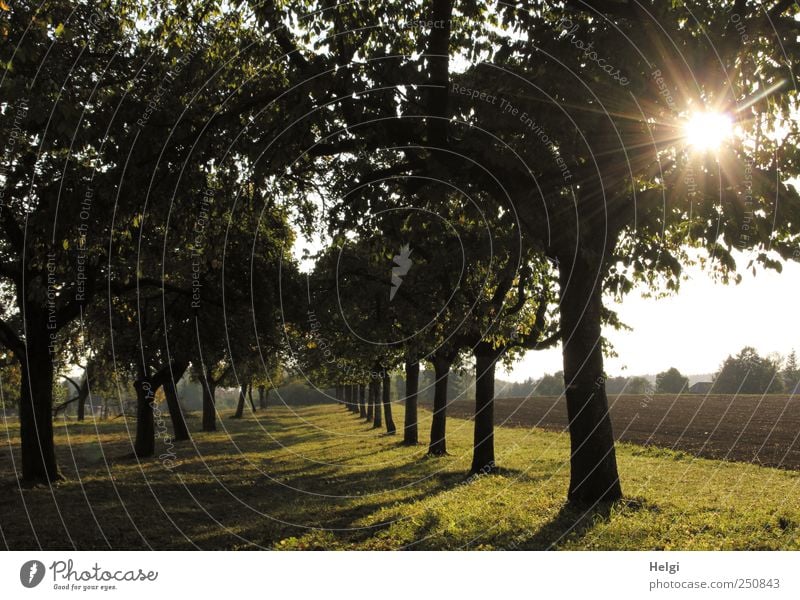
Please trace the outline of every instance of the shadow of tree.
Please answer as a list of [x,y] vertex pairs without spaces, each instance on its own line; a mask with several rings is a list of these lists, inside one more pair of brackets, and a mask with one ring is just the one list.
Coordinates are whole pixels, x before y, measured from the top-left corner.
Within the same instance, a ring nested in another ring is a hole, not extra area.
[[589,507],[566,503],[560,509],[552,518],[531,535],[517,534],[505,549],[528,550],[552,550],[568,539],[572,541],[583,537],[600,522],[609,520],[613,504],[607,503],[600,504]]
[[506,547],[506,549],[531,550],[553,550],[568,540],[573,541],[579,540],[586,536],[594,527],[611,519],[612,512],[622,510],[640,510],[645,507],[639,499],[623,499],[615,502],[601,503],[589,506],[566,502],[555,515],[532,535],[526,537],[525,533],[516,535]]

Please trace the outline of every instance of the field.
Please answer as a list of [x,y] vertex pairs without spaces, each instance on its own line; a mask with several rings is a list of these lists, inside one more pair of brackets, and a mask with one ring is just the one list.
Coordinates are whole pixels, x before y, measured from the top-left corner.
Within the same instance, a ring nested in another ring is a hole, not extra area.
[[[800,397],[773,395],[758,396],[746,395],[685,395],[625,395],[609,397],[610,412],[617,439],[643,445],[652,445],[684,451],[700,457],[748,462],[781,468],[800,469]],[[563,432],[568,423],[565,402],[555,397],[533,398],[502,398],[495,401],[495,422],[507,426],[540,427]],[[474,411],[474,402],[456,398],[448,410],[451,414],[468,418]]]
[[[622,443],[617,450],[626,501],[585,513],[564,505],[568,474],[568,437],[562,432],[519,426],[498,428],[496,444],[500,474],[467,479],[472,431],[470,421],[454,417],[448,421],[449,457],[425,459],[425,446],[402,447],[397,436],[386,436],[335,404],[295,408],[273,407],[239,421],[224,413],[218,433],[196,435],[194,441],[175,446],[174,466],[156,459],[141,462],[127,457],[131,449],[125,421],[61,423],[57,426],[58,455],[66,479],[52,487],[20,488],[13,476],[13,460],[18,460],[18,426],[13,420],[4,425],[8,444],[0,456],[0,537],[5,548],[90,549],[233,549],[800,549],[800,472],[694,457],[686,452]],[[423,410],[421,438],[425,439],[431,415]],[[402,406],[395,405],[395,421],[402,423]],[[193,431],[200,425],[196,415],[188,423]]]

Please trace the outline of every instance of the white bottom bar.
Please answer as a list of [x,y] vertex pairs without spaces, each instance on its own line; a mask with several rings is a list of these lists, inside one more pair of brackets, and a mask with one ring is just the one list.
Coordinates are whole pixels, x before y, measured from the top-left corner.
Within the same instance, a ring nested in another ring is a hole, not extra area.
[[[393,600],[426,599],[438,594],[446,598],[479,599],[570,597],[588,593],[595,598],[629,599],[690,597],[695,598],[800,598],[798,575],[800,554],[789,552],[443,552],[376,553],[368,552],[114,552],[13,552],[0,554],[1,587],[4,598],[99,597],[140,600],[149,595],[159,598],[196,595],[201,599],[235,595],[239,597],[301,598]],[[44,565],[44,577],[39,566],[31,567],[31,560]],[[28,588],[21,581],[32,583],[41,578],[37,586]]]

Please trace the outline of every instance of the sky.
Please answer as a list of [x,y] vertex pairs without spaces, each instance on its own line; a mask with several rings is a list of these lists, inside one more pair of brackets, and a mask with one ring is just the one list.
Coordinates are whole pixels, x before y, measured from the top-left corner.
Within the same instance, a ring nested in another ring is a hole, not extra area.
[[[677,295],[660,299],[644,299],[636,290],[615,307],[622,321],[631,327],[632,331],[603,331],[614,345],[618,358],[606,358],[606,371],[611,375],[642,375],[658,373],[674,366],[686,375],[714,373],[728,355],[737,353],[744,346],[753,346],[761,354],[779,352],[785,355],[794,348],[800,350],[800,320],[797,315],[800,298],[800,264],[790,263],[785,265],[782,273],[760,270],[754,277],[751,273],[743,274],[743,280],[739,285],[714,283],[706,272],[696,269],[687,269],[690,280],[683,282]],[[562,370],[560,347],[551,350],[528,353],[509,374],[498,371],[498,377],[514,381]]]

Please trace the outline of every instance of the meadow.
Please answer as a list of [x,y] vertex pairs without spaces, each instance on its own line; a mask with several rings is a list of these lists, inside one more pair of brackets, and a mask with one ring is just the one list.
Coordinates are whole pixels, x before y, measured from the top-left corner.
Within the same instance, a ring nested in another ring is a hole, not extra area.
[[[613,504],[582,509],[566,505],[569,439],[566,433],[519,425],[496,428],[498,474],[468,477],[472,446],[472,422],[461,418],[448,419],[448,457],[426,458],[426,446],[401,446],[401,436],[388,436],[336,404],[299,407],[274,406],[237,420],[222,413],[217,433],[201,433],[171,448],[158,438],[156,459],[138,460],[130,455],[134,421],[56,421],[56,441],[63,480],[52,486],[20,486],[13,474],[20,455],[17,420],[8,418],[3,425],[7,445],[0,456],[0,540],[9,549],[387,549],[631,549],[800,549],[800,472],[698,457],[684,451],[619,442],[617,452],[625,499]],[[425,439],[431,413],[421,411],[421,439]],[[199,416],[189,415],[190,430],[199,430]],[[403,423],[403,406],[395,405],[395,422]]]

